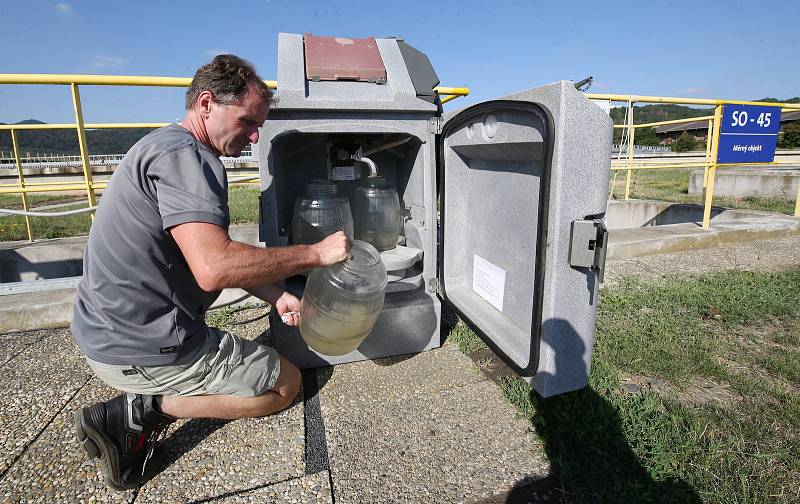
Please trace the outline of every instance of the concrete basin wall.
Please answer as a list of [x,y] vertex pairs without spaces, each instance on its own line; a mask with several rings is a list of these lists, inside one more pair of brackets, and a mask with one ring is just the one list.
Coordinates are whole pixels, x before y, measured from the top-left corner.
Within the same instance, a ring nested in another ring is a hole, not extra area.
[[608,258],[631,257],[716,247],[725,244],[786,237],[800,234],[800,219],[788,215],[759,211],[713,207],[710,229],[702,229],[703,206],[699,205],[679,204],[659,201],[637,200],[609,201],[606,218],[609,229],[609,241]]
[[[718,170],[715,177],[714,194],[718,196],[737,198],[742,198],[754,196],[767,197],[779,197],[794,200],[800,187],[800,168],[780,168],[779,169],[765,168],[746,169],[742,168]],[[689,183],[689,194],[702,194],[703,184],[703,170],[692,171]]]
[[[686,223],[702,223],[703,217],[703,205],[683,204],[652,200],[610,200],[608,204],[606,217],[608,229],[621,229],[657,226]],[[779,218],[785,218],[785,215],[749,210],[712,207],[711,218],[712,223],[717,223],[750,219],[756,218],[760,219],[775,215]]]
[[[88,236],[38,241],[33,243],[23,242],[5,242],[0,250],[0,283],[21,282],[71,277],[82,275],[83,254],[88,240]],[[230,235],[235,240],[258,246],[258,225],[239,225],[230,227]]]

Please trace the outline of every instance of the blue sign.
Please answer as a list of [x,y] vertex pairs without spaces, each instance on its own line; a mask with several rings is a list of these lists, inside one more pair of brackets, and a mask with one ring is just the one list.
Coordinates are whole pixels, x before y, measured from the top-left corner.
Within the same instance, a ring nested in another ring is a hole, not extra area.
[[768,163],[774,160],[778,132],[780,128],[780,107],[729,104],[723,106],[722,122],[720,129],[719,145],[717,159],[718,164],[747,163]]

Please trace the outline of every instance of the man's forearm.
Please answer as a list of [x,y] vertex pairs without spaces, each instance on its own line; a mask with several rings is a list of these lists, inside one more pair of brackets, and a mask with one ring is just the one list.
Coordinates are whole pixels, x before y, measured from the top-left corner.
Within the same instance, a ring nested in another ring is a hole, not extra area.
[[267,284],[245,288],[245,290],[254,296],[265,301],[274,306],[279,298],[285,291],[284,287],[278,283],[273,283],[271,284]]
[[262,248],[231,240],[227,230],[219,226],[202,222],[189,222],[172,227],[169,231],[176,242],[199,286],[206,291],[213,291],[231,287],[247,288],[260,286],[277,282],[300,272],[319,266],[332,264],[347,259],[349,252],[349,246],[347,236],[340,231],[329,236],[317,244],[280,247]]
[[273,284],[302,271],[315,267],[319,265],[319,256],[310,245],[298,245],[286,247],[278,247],[262,248],[231,240],[224,249],[215,259],[215,264],[209,265],[216,273],[217,279],[216,283],[218,288],[238,287],[247,289],[263,287],[267,284]]

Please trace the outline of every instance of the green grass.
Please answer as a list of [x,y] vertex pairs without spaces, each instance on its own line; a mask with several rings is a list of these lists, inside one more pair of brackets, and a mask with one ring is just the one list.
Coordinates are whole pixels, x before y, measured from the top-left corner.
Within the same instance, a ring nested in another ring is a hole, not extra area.
[[[33,207],[50,204],[80,200],[85,201],[85,196],[66,195],[56,194],[29,194],[27,198],[29,205]],[[0,208],[13,209],[22,209],[23,205],[21,196],[17,194],[0,194]]]
[[231,224],[250,224],[258,222],[259,214],[259,200],[260,190],[258,186],[248,185],[235,185],[229,187],[229,204]]
[[[799,502],[800,493],[800,347],[797,336],[800,323],[800,268],[779,273],[724,272],[704,275],[693,279],[669,278],[652,283],[630,278],[602,291],[589,388],[543,400],[518,378],[502,378],[500,384],[504,395],[534,427],[558,476],[563,480],[569,502],[697,502],[726,503]],[[620,387],[622,374],[664,379],[668,386],[660,392],[646,387],[634,395]],[[718,394],[719,400],[699,401],[689,393],[693,382],[700,379],[714,382],[728,394]],[[469,341],[470,335],[459,335],[460,339]]]
[[450,341],[454,342],[463,353],[471,353],[488,347],[486,345],[473,331],[471,331],[463,321],[458,320],[455,326],[450,331],[447,337]]
[[[692,170],[650,169],[634,171],[632,176],[631,197],[638,199],[651,199],[681,203],[703,204],[701,195],[688,195],[689,178]],[[740,199],[717,197],[713,197],[713,205],[724,207],[733,208],[760,210],[793,215],[795,209],[794,194],[784,198],[749,197]],[[626,171],[617,171],[613,194],[615,199],[624,199],[626,180]],[[612,181],[615,176],[612,172]]]
[[212,310],[207,312],[205,319],[208,326],[220,328],[225,328],[233,321],[236,310],[229,307]]
[[[88,235],[92,221],[87,213],[73,216],[59,217],[30,217],[34,240],[41,239],[59,238]],[[258,222],[258,212],[259,190],[257,186],[241,186],[237,185],[229,187],[229,204],[232,224],[254,223]],[[0,241],[28,240],[27,230],[24,217],[14,216],[0,217]],[[34,207],[43,205],[75,200],[74,195],[69,197],[52,195],[44,196],[32,195],[28,197],[30,205]],[[17,195],[0,195],[0,208],[15,209],[22,209],[21,198]],[[85,207],[87,203],[84,199],[71,206],[52,210],[53,212],[70,210]]]

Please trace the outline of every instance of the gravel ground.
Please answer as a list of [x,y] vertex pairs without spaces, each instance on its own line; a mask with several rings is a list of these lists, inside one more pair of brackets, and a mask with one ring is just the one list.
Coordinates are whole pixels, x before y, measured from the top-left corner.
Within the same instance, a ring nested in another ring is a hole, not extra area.
[[92,377],[91,371],[67,330],[61,329],[7,336],[17,336],[28,346],[20,346],[15,356],[0,367],[4,378],[0,382],[0,397],[4,398],[0,412],[0,474],[4,473],[9,466],[50,423]]
[[230,503],[263,503],[290,504],[303,503],[333,504],[330,482],[330,474],[327,470],[314,474],[305,476],[248,492],[222,498],[217,502]]
[[52,332],[44,331],[37,331],[25,333],[6,333],[0,334],[0,367],[4,366],[12,359],[27,347],[47,337]]
[[608,259],[606,267],[605,286],[613,286],[620,276],[636,276],[648,279],[661,278],[670,275],[696,275],[708,272],[735,269],[754,271],[778,271],[793,267],[800,266],[800,236],[794,236],[789,238],[723,245],[715,248],[630,258]]
[[245,419],[229,422],[200,419],[177,422],[171,429],[172,434],[163,447],[166,457],[166,467],[139,490],[136,503],[186,502],[213,499],[250,491],[303,476],[305,467],[304,460],[304,431],[302,402],[297,402],[288,409],[270,417],[254,419]]
[[135,496],[134,491],[118,492],[108,489],[102,479],[99,464],[89,460],[74,436],[72,410],[81,405],[88,405],[113,396],[117,393],[94,378],[80,391],[70,403],[61,405],[60,411],[54,406],[55,419],[41,433],[3,477],[0,481],[0,494],[4,503],[31,502],[53,503],[58,502],[131,502]]

